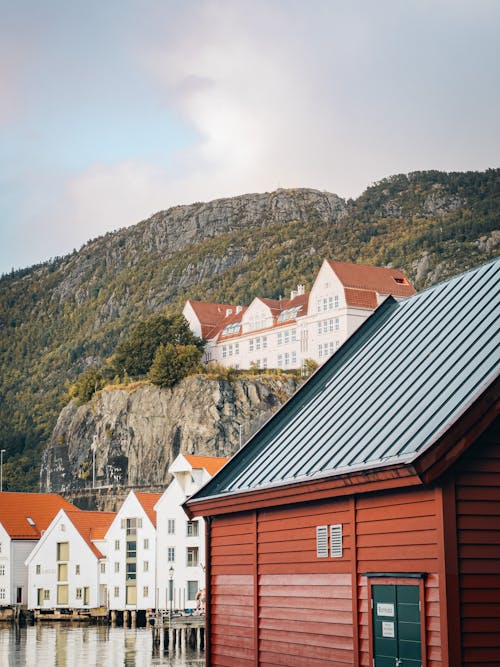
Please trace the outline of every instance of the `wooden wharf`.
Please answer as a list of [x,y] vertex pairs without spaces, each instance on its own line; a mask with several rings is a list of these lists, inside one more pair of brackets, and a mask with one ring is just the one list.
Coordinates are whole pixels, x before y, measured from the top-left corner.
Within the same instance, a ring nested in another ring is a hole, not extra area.
[[170,616],[166,615],[160,618],[155,615],[154,618],[155,623],[152,624],[153,646],[159,648],[161,643],[161,634],[163,634],[163,651],[184,651],[188,646],[191,648],[201,650],[205,648],[205,615],[174,615]]

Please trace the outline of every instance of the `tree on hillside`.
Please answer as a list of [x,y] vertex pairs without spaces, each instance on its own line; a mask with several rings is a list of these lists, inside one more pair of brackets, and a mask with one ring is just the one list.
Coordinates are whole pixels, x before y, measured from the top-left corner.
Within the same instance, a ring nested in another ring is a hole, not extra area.
[[202,357],[202,351],[194,345],[174,345],[170,342],[165,345],[161,344],[156,351],[153,363],[147,376],[151,382],[161,387],[171,387],[184,377],[197,371]]
[[157,349],[161,346],[192,346],[197,350],[203,350],[203,342],[192,333],[186,320],[182,315],[165,316],[161,315],[154,315],[138,323],[128,338],[118,344],[116,351],[111,361],[112,372],[121,375],[127,373],[130,377],[135,378],[147,375],[153,363]]

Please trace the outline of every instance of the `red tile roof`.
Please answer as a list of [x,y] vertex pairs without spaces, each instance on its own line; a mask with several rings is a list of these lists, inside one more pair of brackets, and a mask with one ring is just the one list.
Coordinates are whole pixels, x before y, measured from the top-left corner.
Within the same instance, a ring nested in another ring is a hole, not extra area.
[[191,455],[184,455],[184,457],[194,469],[204,469],[212,476],[226,464],[229,459],[228,457],[214,457]]
[[156,526],[156,512],[154,511],[154,507],[163,494],[159,493],[150,493],[134,492],[136,497],[141,505],[154,526]]
[[376,309],[378,304],[376,292],[372,290],[365,290],[349,288],[345,288],[344,290],[346,302],[348,306],[361,307],[372,309]]
[[[60,509],[71,510],[76,510],[74,505],[57,494],[10,492],[1,492],[0,497],[0,521],[5,529],[12,539],[40,539],[41,531],[45,531]],[[32,520],[34,525],[29,522],[28,518]]]
[[102,558],[103,555],[92,540],[104,539],[106,533],[109,527],[116,516],[116,512],[84,511],[75,509],[66,511],[67,516],[84,539],[92,551],[98,558]]
[[[202,331],[202,337],[206,339],[212,337],[211,333],[213,329],[221,327],[222,322],[235,313],[236,309],[236,305],[214,303],[188,300],[200,323]],[[226,313],[231,310],[229,317]]]
[[372,266],[332,261],[328,260],[329,264],[343,285],[346,287],[369,290],[374,290],[380,294],[400,296],[410,296],[416,293],[415,289],[402,271],[392,268]]

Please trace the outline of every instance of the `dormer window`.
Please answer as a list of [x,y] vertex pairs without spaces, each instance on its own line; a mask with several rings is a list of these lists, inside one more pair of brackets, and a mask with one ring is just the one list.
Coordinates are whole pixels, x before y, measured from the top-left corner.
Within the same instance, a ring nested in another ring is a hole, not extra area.
[[393,277],[394,281],[399,284],[406,285],[408,284],[407,280],[403,279],[405,278],[397,277]]
[[26,519],[30,526],[34,527],[36,525],[34,520],[30,517],[26,517]]

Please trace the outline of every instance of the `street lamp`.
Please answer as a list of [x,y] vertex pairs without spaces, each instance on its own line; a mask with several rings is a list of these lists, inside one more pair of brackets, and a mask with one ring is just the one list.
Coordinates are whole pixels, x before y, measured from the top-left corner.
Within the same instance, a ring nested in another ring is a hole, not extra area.
[[3,490],[3,455],[6,450],[1,448],[0,453],[0,492],[4,491]]
[[169,628],[171,624],[172,613],[173,603],[173,583],[174,569],[172,565],[169,569],[169,603],[170,601],[169,608]]

